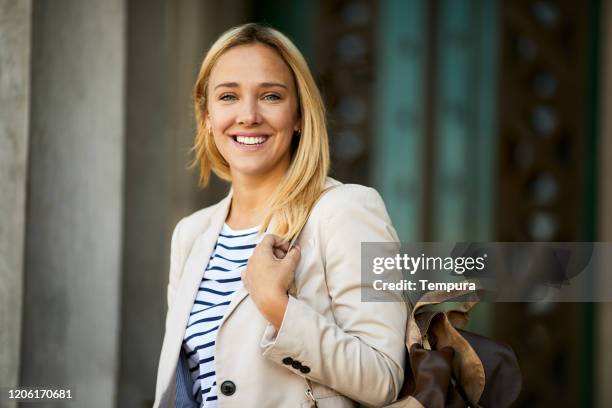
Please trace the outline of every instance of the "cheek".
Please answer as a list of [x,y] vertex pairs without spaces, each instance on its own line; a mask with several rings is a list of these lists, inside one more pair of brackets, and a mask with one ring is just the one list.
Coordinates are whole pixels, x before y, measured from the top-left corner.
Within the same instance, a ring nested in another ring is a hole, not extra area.
[[219,122],[218,118],[213,118],[211,114],[210,124],[210,128],[212,132],[212,136],[214,144],[220,153],[225,157],[225,153],[227,149],[227,143],[231,141],[230,139],[224,136],[223,130],[224,128],[221,122]]
[[278,130],[282,130],[287,133],[292,134],[294,129],[295,124],[297,120],[297,114],[294,110],[288,107],[280,111],[275,112],[274,114],[270,116],[270,120]]
[[211,111],[210,114],[210,120],[209,118],[211,128],[213,132],[215,139],[220,138],[225,130],[231,126],[233,122],[231,115],[226,112]]

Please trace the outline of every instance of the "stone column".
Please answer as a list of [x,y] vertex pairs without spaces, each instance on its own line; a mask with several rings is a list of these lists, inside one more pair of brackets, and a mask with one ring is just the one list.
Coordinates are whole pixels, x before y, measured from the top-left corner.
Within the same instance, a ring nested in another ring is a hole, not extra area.
[[130,0],[128,5],[127,42],[128,51],[126,99],[125,190],[123,233],[124,238],[122,288],[120,356],[117,407],[149,407],[153,404],[157,366],[164,328],[164,317],[166,312],[165,287],[168,278],[169,250],[169,240],[166,236],[166,229],[169,222],[172,166],[168,161],[169,153],[173,149],[171,129],[169,68],[173,62],[170,55],[169,26],[172,6],[167,0]]
[[25,287],[21,368],[21,384],[28,385],[71,387],[76,406],[109,407],[115,403],[118,355],[123,188],[125,55],[125,0],[38,0],[33,2],[31,125]]
[[[11,0],[0,0],[0,388],[18,386],[22,303],[23,259],[24,249],[26,181],[30,84],[31,17],[32,5],[30,0],[17,1]],[[6,403],[6,395],[0,395],[0,406]]]

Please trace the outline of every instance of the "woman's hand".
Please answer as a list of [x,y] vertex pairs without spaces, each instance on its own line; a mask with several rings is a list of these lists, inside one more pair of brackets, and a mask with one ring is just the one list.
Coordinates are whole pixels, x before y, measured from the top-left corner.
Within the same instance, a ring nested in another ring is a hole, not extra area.
[[294,278],[294,273],[300,259],[300,250],[296,245],[289,250],[289,243],[283,243],[278,236],[270,234],[264,237],[254,250],[242,275],[243,284],[263,316],[278,330],[283,320],[288,301],[287,292]]

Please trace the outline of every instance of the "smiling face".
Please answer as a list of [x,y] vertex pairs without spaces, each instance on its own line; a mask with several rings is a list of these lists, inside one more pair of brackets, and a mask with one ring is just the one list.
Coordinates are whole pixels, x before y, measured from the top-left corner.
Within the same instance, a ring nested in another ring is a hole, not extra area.
[[297,93],[291,71],[275,50],[263,44],[256,43],[233,47],[220,57],[213,68],[208,82],[207,97],[208,123],[211,128],[216,146],[229,165],[233,180],[249,178],[262,178],[270,177],[280,179],[290,164],[290,146],[293,133],[299,126]]

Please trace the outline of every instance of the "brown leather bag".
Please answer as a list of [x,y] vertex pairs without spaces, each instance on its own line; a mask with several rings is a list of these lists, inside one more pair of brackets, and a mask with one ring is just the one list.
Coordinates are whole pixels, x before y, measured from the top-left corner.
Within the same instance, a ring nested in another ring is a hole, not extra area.
[[510,347],[485,337],[461,330],[467,323],[468,312],[479,300],[477,291],[435,291],[425,293],[412,308],[407,323],[406,339],[407,357],[404,384],[397,401],[385,408],[490,407],[508,407],[515,401],[521,391],[521,374],[516,355]]

